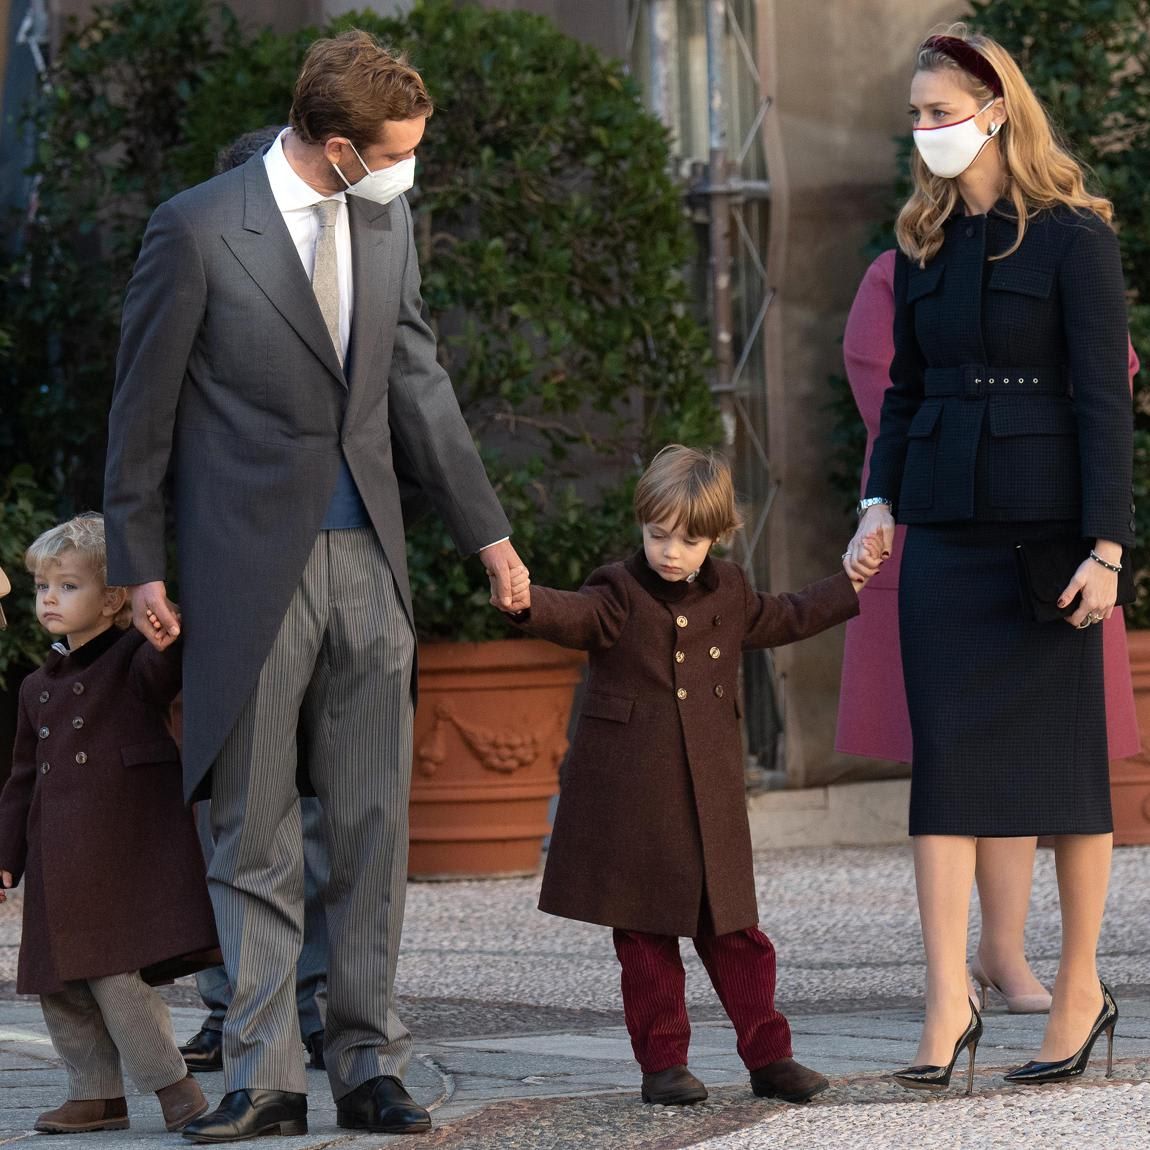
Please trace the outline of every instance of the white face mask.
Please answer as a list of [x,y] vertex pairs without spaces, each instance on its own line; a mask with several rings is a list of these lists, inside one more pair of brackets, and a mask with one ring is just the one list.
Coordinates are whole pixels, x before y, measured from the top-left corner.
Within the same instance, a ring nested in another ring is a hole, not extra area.
[[985,146],[998,132],[1000,124],[992,124],[987,134],[983,134],[974,122],[976,117],[992,105],[993,100],[976,113],[962,120],[932,128],[920,128],[913,131],[914,142],[925,164],[934,175],[947,178],[957,177],[971,165]]
[[366,172],[365,176],[353,185],[344,175],[338,166],[333,163],[333,166],[347,187],[348,194],[359,196],[386,206],[399,195],[413,188],[415,171],[415,160],[414,156],[396,163],[388,167],[373,171],[369,169],[356,149],[349,141],[349,145]]

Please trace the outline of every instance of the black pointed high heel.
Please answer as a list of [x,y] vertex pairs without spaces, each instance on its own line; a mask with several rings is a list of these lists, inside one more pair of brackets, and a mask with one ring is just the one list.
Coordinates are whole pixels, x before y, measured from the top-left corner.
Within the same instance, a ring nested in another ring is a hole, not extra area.
[[892,1076],[897,1083],[909,1089],[921,1089],[939,1091],[948,1089],[957,1059],[965,1049],[969,1053],[966,1093],[969,1097],[973,1091],[975,1057],[978,1044],[983,1034],[982,1018],[972,1003],[970,1023],[957,1041],[951,1060],[946,1066],[918,1065],[896,1072]]
[[1083,1046],[1073,1055],[1065,1060],[1053,1062],[1030,1061],[1006,1074],[1005,1078],[1008,1082],[1026,1084],[1038,1084],[1062,1081],[1082,1075],[1089,1063],[1094,1045],[1104,1031],[1108,1036],[1106,1078],[1111,1078],[1113,1073],[1113,1052],[1114,1032],[1119,1013],[1115,999],[1106,984],[1102,981],[1103,1006]]

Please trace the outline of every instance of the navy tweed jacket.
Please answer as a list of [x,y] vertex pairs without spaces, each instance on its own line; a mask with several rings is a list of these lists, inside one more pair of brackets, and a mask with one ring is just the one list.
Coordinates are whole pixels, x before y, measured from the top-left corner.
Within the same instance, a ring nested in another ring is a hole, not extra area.
[[986,520],[1015,521],[1062,520],[1079,522],[1083,536],[1132,544],[1134,527],[1132,493],[1133,421],[1129,382],[1125,290],[1116,235],[1097,215],[1060,206],[1032,217],[1019,250],[999,261],[988,258],[1009,248],[1017,232],[1013,206],[1004,199],[986,216],[955,215],[946,223],[943,247],[923,269],[898,253],[895,272],[894,356],[867,485],[867,495],[893,498],[898,521],[909,524]]

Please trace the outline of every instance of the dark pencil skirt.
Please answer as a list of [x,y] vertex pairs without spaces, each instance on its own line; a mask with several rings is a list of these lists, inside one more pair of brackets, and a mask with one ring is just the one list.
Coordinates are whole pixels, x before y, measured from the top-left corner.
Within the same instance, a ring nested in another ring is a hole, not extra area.
[[966,523],[908,527],[901,568],[899,613],[902,658],[913,739],[912,786],[909,823],[910,835],[1015,836],[1106,833],[1112,830],[1109,783],[1101,626],[1078,630],[1061,621],[1034,623],[1025,616],[1019,593],[1014,543],[1066,531],[1066,525],[1034,523]]

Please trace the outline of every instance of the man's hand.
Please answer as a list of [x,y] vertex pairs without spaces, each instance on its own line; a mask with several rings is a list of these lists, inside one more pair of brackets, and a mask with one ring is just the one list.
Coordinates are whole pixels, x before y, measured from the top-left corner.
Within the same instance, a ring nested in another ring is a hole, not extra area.
[[491,603],[504,611],[515,612],[525,609],[529,604],[528,592],[530,584],[528,569],[523,564],[509,540],[505,540],[481,549],[479,555],[491,582]]
[[133,624],[158,650],[163,650],[174,642],[180,634],[180,624],[177,610],[167,597],[164,581],[154,581],[130,587]]

